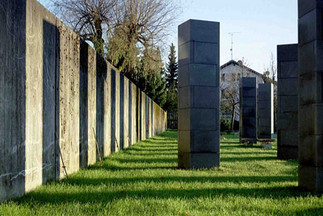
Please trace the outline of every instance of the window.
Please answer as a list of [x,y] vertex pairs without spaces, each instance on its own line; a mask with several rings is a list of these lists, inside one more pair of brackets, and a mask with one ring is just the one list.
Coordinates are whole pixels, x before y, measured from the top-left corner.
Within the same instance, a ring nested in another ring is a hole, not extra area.
[[222,74],[221,80],[224,82],[225,80],[225,74]]
[[232,75],[231,79],[232,81],[236,81],[236,74],[232,74],[231,77]]

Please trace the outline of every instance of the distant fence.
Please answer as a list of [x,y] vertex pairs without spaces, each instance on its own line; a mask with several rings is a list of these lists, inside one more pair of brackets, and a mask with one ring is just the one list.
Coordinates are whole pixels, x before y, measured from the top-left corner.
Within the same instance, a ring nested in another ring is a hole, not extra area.
[[49,181],[60,179],[107,156],[130,146],[136,142],[160,134],[166,130],[167,118],[166,113],[137,87],[102,58],[77,35],[43,7],[35,0],[0,0],[0,7],[0,145],[0,202],[9,198],[20,196]]
[[167,115],[167,128],[170,129],[178,129],[178,113],[176,112],[168,112]]

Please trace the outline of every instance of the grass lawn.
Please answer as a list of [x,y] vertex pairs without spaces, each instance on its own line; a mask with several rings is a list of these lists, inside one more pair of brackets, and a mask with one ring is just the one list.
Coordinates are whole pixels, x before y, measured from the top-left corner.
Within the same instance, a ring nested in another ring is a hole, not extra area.
[[45,185],[21,198],[12,200],[0,205],[0,215],[105,215],[231,215],[323,215],[323,197],[303,192],[297,189],[297,161],[282,161],[276,159],[276,144],[272,150],[263,150],[259,146],[245,147],[239,144],[237,136],[227,136],[221,143],[221,167],[208,170],[177,170],[177,131],[168,131],[157,137],[136,144],[132,148],[112,155],[102,162],[81,171],[60,182]]

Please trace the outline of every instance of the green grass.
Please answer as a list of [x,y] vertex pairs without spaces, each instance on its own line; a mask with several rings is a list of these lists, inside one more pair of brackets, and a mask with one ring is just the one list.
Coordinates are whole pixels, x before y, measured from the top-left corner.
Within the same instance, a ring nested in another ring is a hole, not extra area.
[[177,131],[168,131],[157,137],[136,144],[132,148],[113,155],[107,158],[102,162],[81,171],[60,182],[45,185],[21,198],[12,200],[0,205],[0,215],[138,215],[258,215],[323,215],[323,197],[303,192],[297,188],[297,161],[282,161],[276,159],[276,144],[272,150],[263,150],[259,146],[245,147],[239,144],[236,136],[227,136],[221,143],[221,167],[207,170],[183,170],[177,169]]

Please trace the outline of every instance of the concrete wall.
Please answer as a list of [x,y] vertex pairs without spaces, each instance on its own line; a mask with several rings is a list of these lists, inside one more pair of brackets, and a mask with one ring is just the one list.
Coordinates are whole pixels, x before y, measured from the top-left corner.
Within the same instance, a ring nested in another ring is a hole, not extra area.
[[298,160],[298,91],[299,87],[298,74],[298,44],[291,44],[287,45],[280,45],[277,47],[278,77],[278,90],[277,99],[278,103],[277,118],[277,131],[278,135],[277,146],[277,154],[279,159],[287,160],[292,159]]
[[[145,100],[138,102],[138,93],[146,97],[139,89],[95,52],[88,44],[80,40],[79,36],[68,28],[59,20],[44,8],[35,0],[2,0],[0,4],[0,148],[0,202],[9,198],[20,196],[49,181],[60,179],[89,165],[95,163],[98,159],[125,148],[138,141],[138,119],[145,123]],[[155,132],[147,137],[166,131],[166,113],[156,104],[153,114],[155,125]],[[140,124],[143,135],[146,130],[142,130],[144,126]],[[128,140],[131,133],[131,142]]]

